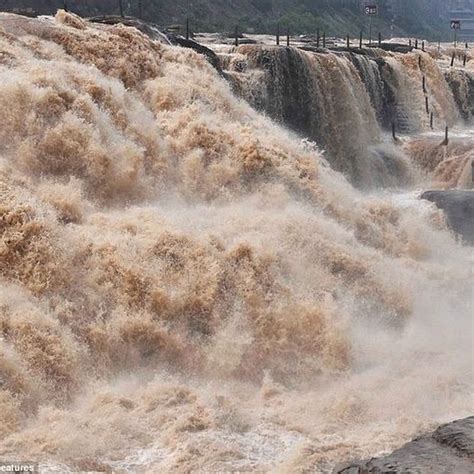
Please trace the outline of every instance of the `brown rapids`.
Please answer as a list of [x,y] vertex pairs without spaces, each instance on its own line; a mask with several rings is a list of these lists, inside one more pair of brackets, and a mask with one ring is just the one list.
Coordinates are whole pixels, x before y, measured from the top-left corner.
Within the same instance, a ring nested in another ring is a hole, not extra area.
[[366,457],[395,448],[423,429],[472,413],[471,251],[455,241],[435,209],[416,200],[365,196],[327,166],[319,151],[278,126],[233,95],[228,84],[196,53],[151,41],[131,27],[95,27],[61,11],[54,20],[33,20],[0,13],[0,364],[0,460],[38,460],[44,471],[102,470],[162,472],[219,471],[328,472],[335,463],[354,457]]

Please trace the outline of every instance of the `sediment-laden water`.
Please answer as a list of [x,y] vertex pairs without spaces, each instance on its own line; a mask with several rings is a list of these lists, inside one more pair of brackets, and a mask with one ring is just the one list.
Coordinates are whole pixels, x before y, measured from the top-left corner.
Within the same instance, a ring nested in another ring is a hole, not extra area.
[[[459,174],[435,175],[423,163],[426,144],[384,142],[382,111],[386,90],[357,71],[373,68],[347,56],[241,46],[238,53],[254,65],[258,77],[242,86],[242,76],[230,83],[195,52],[154,42],[132,28],[95,26],[60,11],[55,19],[28,19],[0,13],[0,362],[0,460],[36,460],[45,472],[116,470],[159,472],[219,471],[330,472],[336,462],[384,453],[439,423],[472,413],[472,252],[449,231],[440,212],[416,198],[416,184],[431,179],[454,185],[460,182]],[[405,163],[403,177],[386,185],[411,185],[403,190],[362,192],[349,182],[372,186],[391,174],[388,166],[373,166],[374,156],[364,161],[364,150],[388,147]],[[437,63],[426,55],[434,106],[446,121],[461,123],[459,107]],[[418,54],[392,55],[385,62],[398,80],[418,68]],[[255,106],[281,122],[307,127],[308,133],[283,128],[233,93],[239,80],[243,93],[256,92]],[[298,73],[312,82],[285,91],[279,78]],[[273,84],[258,67],[268,58],[275,71]],[[326,87],[330,76],[335,89],[315,94],[319,87]]]

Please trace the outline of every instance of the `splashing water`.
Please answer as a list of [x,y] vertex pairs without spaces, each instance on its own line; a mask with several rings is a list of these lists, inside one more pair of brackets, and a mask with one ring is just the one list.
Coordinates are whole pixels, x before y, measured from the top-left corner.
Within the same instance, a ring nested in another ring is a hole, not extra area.
[[[200,55],[156,42],[129,27],[96,27],[61,11],[54,21],[0,14],[0,268],[0,459],[37,459],[45,470],[149,470],[154,473],[211,470],[330,471],[336,463],[355,456],[368,456],[394,448],[424,429],[471,412],[471,251],[455,241],[435,208],[406,195],[367,196],[354,189],[341,175],[328,167],[320,152],[257,112],[232,94],[230,87]],[[332,68],[343,86],[349,73],[363,93],[352,65],[329,57],[319,60],[319,69]],[[360,99],[370,121],[376,117],[367,94]],[[336,109],[320,120],[338,119]]]

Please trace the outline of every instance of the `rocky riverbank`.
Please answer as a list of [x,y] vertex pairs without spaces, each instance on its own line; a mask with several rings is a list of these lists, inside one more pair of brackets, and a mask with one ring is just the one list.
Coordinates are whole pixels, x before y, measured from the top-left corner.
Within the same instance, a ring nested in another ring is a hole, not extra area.
[[436,204],[436,206],[444,211],[446,215],[448,223],[453,230],[462,237],[465,242],[470,244],[474,244],[474,191],[466,190],[441,190],[437,191],[426,191],[420,198],[428,200]]
[[351,463],[343,467],[336,468],[334,472],[338,474],[397,473],[401,472],[420,473],[447,473],[466,474],[474,472],[474,416],[443,425],[432,433],[415,439],[386,457]]

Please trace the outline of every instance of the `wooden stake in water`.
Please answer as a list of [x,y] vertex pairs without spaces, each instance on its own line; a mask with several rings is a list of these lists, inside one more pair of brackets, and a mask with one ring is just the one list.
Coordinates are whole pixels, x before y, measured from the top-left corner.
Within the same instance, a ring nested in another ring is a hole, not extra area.
[[290,45],[290,30],[288,27],[287,32],[287,47],[291,46]]
[[323,48],[326,48],[326,34],[327,33],[323,32]]
[[363,45],[363,33],[361,29],[360,33],[359,44],[359,48],[362,49]]
[[426,95],[425,99],[425,103],[426,113],[429,114],[429,99]]
[[276,40],[276,44],[279,45],[280,45],[280,27],[278,23],[277,27]]
[[235,46],[238,47],[239,45],[239,30],[237,25],[235,28]]
[[451,60],[451,67],[455,66],[454,65],[455,57],[455,52],[453,52]]
[[430,114],[430,129],[433,130],[434,126],[434,114],[432,111]]
[[397,140],[396,133],[396,126],[395,122],[392,122],[392,137],[395,142]]
[[346,39],[347,44],[347,48],[350,49],[350,37],[348,33]]
[[441,144],[443,146],[447,146],[449,143],[449,128],[447,125],[445,128],[445,138]]
[[318,27],[317,32],[317,48],[321,47],[320,46],[320,30]]

